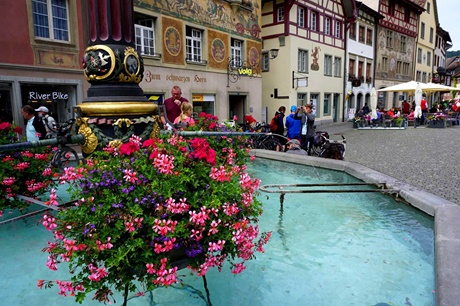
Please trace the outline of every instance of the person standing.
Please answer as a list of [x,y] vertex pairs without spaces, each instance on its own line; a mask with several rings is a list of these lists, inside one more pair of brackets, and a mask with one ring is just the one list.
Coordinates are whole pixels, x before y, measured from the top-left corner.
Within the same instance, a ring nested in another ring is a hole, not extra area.
[[301,125],[301,121],[294,118],[297,110],[297,106],[292,105],[290,109],[291,113],[291,114],[286,117],[286,125],[285,123],[287,130],[287,137],[290,139],[295,139],[300,140]]
[[425,122],[428,112],[428,105],[427,103],[425,93],[422,98],[420,106],[421,108],[422,113],[421,118],[421,124],[423,125]]
[[280,135],[275,137],[277,138],[277,139],[281,145],[281,148],[279,147],[276,148],[277,151],[284,151],[286,142],[286,138],[284,136],[285,127],[284,123],[284,119],[286,108],[285,106],[280,106],[278,110],[275,114],[270,124],[270,130],[273,134]]
[[21,110],[22,116],[27,120],[26,129],[26,133],[27,141],[31,141],[44,139],[46,135],[46,130],[41,119],[37,116],[35,116],[34,109],[31,105],[26,105],[21,108]]
[[165,113],[161,113],[161,120],[163,124],[163,126],[166,126],[167,121],[169,121],[168,123],[172,125],[174,121],[181,113],[181,107],[182,103],[186,102],[190,102],[186,98],[182,97],[181,87],[177,86],[173,86],[172,90],[171,91],[171,97],[165,100],[164,103],[166,114],[166,118],[164,114]]
[[306,150],[308,155],[311,155],[311,149],[313,144],[315,133],[314,126],[315,116],[313,113],[312,104],[308,104],[301,107],[302,112],[299,116],[299,110],[296,111],[295,119],[300,120],[301,122],[301,145],[302,149]]
[[49,112],[48,108],[44,106],[41,106],[37,109],[34,110],[39,113],[38,114],[38,115],[41,119],[45,127],[46,133],[46,138],[53,138],[57,136],[57,128],[55,119],[53,117],[49,116]]

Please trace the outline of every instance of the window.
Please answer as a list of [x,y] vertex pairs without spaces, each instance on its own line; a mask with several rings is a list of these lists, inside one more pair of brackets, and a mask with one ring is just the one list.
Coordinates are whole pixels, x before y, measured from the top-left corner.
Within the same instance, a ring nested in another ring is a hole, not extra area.
[[298,71],[301,72],[308,72],[308,51],[306,50],[299,49],[298,52]]
[[409,75],[409,71],[410,65],[409,63],[403,63],[403,74],[405,75]]
[[317,12],[313,11],[311,11],[310,17],[311,15],[310,22],[310,30],[313,31],[317,31],[318,29],[317,23],[318,21],[318,16]]
[[427,66],[431,66],[431,53],[429,50],[427,53]]
[[325,55],[324,58],[324,75],[328,76],[332,76],[332,56],[330,55]]
[[35,36],[52,40],[61,41],[69,41],[69,31],[68,8],[67,0],[33,0],[32,3]]
[[334,64],[334,76],[337,77],[341,77],[341,66],[342,68],[341,58],[339,57],[335,57]]
[[349,38],[355,40],[356,40],[356,23],[354,23],[350,25]]
[[297,105],[305,105],[306,103],[306,94],[304,93],[298,93],[297,96]]
[[327,17],[325,17],[324,30],[325,35],[331,35],[331,18]]
[[285,7],[282,6],[278,7],[277,12],[277,22],[281,22],[284,21],[284,8]]
[[319,109],[320,105],[320,101],[319,98],[320,98],[319,94],[314,93],[316,94],[310,94],[310,103],[313,107],[313,113],[317,118],[320,117],[319,111],[317,114],[316,110]]
[[403,69],[403,65],[402,61],[397,61],[397,72],[398,74],[402,74],[403,70],[401,69]]
[[366,63],[366,78],[370,78],[372,77],[371,70],[372,64],[370,63]]
[[202,63],[202,32],[201,30],[189,27],[186,27],[186,61],[189,62]]
[[329,115],[330,113],[330,102],[331,94],[327,93],[328,94],[324,94],[324,99],[323,110],[323,114],[325,115]]
[[350,59],[349,62],[349,74],[350,78],[352,75],[354,78],[355,72],[355,59]]
[[425,37],[425,23],[423,22],[422,21],[420,31],[420,35],[421,39],[424,39]]
[[262,71],[269,71],[269,53],[267,52],[263,52],[262,55]]
[[366,43],[367,45],[372,46],[373,44],[373,30],[368,28],[367,30],[366,39]]
[[381,70],[384,71],[388,71],[388,58],[386,57],[382,57],[382,63]]
[[387,30],[386,33],[387,35],[386,40],[387,48],[393,48],[393,31],[389,30]]
[[410,10],[408,8],[404,8],[404,21],[408,23],[410,22]]
[[341,23],[340,21],[336,21],[335,33],[335,37],[337,38],[341,38],[342,34],[341,36],[342,29],[341,31]]
[[427,74],[428,73],[424,72],[422,74],[422,82],[425,83],[426,83],[427,79]]
[[426,11],[429,15],[430,13],[431,7],[431,3],[429,2],[427,2],[427,9]]
[[364,36],[365,31],[365,27],[361,25],[359,27],[358,40],[360,43],[364,43],[365,41],[365,36]]
[[389,9],[388,7],[389,12],[388,12],[390,16],[394,16],[395,14],[395,0],[389,0]]
[[298,26],[303,28],[304,26],[305,28],[305,9],[301,7],[298,7],[297,12]]
[[362,81],[364,81],[364,76],[363,72],[364,62],[362,61],[358,61],[358,78]]
[[417,53],[417,63],[421,64],[422,62],[422,49],[420,48],[418,48]]
[[402,35],[401,34],[400,41],[400,51],[404,53],[406,52],[406,36]]
[[231,62],[232,67],[238,67],[242,66],[242,61],[243,61],[242,57],[242,53],[243,41],[232,38],[231,41],[231,56],[232,64]]
[[430,27],[430,31],[429,42],[432,43],[433,43],[434,33],[434,31],[432,27]]
[[142,55],[151,55],[151,56],[155,55],[155,43],[154,22],[152,19],[148,19],[139,21],[135,24],[136,50]]

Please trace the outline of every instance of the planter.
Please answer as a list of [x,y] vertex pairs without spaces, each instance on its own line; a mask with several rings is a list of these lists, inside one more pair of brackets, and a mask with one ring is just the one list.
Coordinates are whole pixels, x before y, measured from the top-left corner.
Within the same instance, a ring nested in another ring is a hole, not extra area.
[[446,120],[430,120],[429,123],[429,127],[432,128],[445,128],[447,127]]

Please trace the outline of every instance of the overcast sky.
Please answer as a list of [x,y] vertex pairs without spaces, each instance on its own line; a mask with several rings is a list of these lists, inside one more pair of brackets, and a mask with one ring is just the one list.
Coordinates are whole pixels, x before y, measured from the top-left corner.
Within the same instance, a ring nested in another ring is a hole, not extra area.
[[460,50],[460,33],[459,24],[460,10],[458,6],[460,2],[459,0],[436,0],[436,6],[437,4],[439,22],[441,27],[445,30],[449,32],[450,37],[452,41],[453,47],[448,51],[453,51]]

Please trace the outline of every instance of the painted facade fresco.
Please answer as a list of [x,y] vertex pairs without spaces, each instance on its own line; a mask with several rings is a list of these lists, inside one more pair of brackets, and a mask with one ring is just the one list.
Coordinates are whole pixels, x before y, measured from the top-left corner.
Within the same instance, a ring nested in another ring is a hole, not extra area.
[[261,13],[261,9],[257,1],[243,0],[236,1],[214,0],[199,0],[195,1],[187,0],[133,0],[136,6],[161,13],[161,14],[204,26],[217,30],[235,35],[243,36],[247,39],[252,39],[261,42],[260,34],[259,17]]
[[183,35],[183,31],[182,22],[170,18],[162,17],[163,31],[163,60],[165,63],[182,64],[184,63],[184,48],[182,40]]

